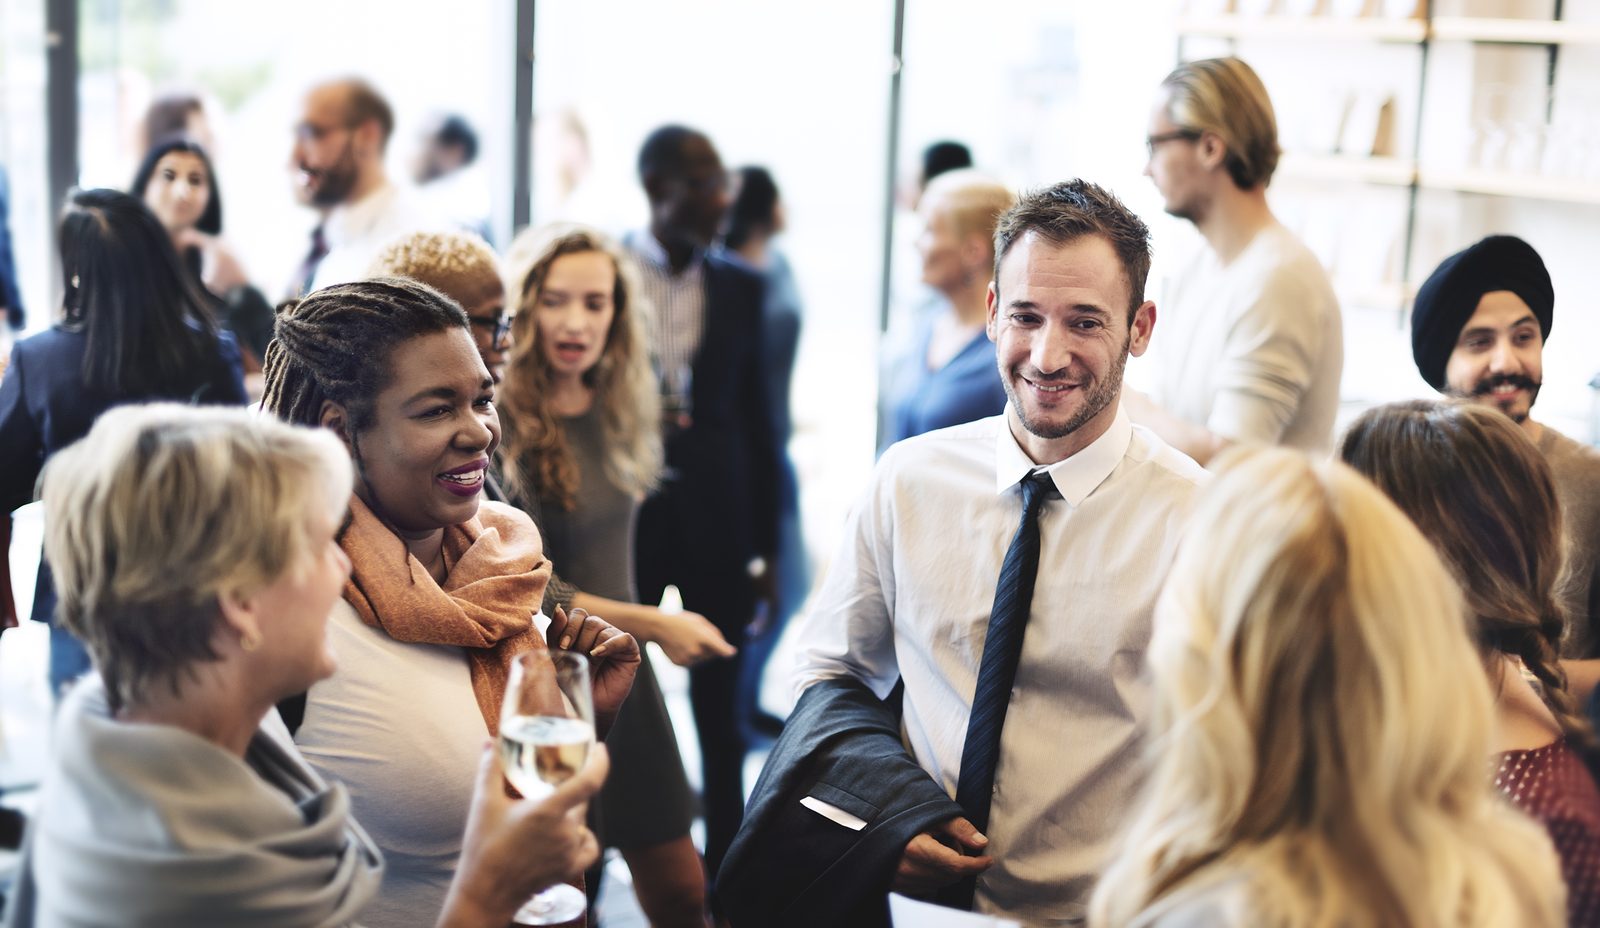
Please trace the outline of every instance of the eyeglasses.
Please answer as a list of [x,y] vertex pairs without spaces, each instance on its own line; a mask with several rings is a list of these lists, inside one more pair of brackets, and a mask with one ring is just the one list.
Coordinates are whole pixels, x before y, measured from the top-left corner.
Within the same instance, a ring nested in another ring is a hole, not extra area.
[[309,121],[303,121],[294,126],[294,135],[298,141],[313,143],[318,142],[331,133],[339,131],[349,131],[355,128],[355,124],[320,125]]
[[509,334],[512,324],[510,316],[502,314],[495,317],[469,317],[469,324],[476,329],[490,336],[492,346],[501,346]]
[[1147,157],[1153,157],[1157,147],[1165,143],[1178,140],[1191,141],[1198,141],[1203,134],[1193,129],[1181,129],[1146,137]]

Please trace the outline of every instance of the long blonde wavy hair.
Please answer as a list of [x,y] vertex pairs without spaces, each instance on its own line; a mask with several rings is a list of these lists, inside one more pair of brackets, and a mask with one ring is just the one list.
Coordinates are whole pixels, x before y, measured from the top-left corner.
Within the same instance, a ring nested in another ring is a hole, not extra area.
[[570,510],[580,479],[564,428],[547,404],[551,385],[549,363],[537,331],[537,300],[552,264],[565,255],[598,251],[610,258],[615,268],[614,314],[600,361],[583,375],[584,384],[594,390],[600,405],[606,476],[625,493],[644,494],[655,486],[662,463],[658,387],[651,368],[646,321],[648,311],[634,266],[614,241],[595,229],[573,224],[559,224],[525,230],[513,241],[506,259],[507,303],[518,308],[512,324],[512,345],[499,399],[504,434],[499,453],[510,491],[529,501],[542,497]]
[[1135,928],[1194,911],[1226,913],[1240,924],[1283,926],[1411,926],[1415,928],[1540,927],[1564,924],[1564,889],[1553,850],[1542,830],[1495,795],[1489,781],[1491,690],[1469,632],[1462,596],[1433,549],[1398,508],[1351,469],[1282,449],[1233,452],[1198,508],[1158,604],[1149,662],[1156,686],[1149,781],[1119,853],[1091,901],[1091,924],[1105,928]]

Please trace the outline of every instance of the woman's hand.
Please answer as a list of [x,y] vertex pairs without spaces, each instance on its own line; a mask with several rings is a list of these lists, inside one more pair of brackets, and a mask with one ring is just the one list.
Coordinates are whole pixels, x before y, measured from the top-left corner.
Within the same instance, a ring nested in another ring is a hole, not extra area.
[[546,633],[549,647],[571,650],[588,655],[591,659],[591,673],[597,737],[604,738],[629,692],[641,662],[641,653],[637,640],[601,619],[587,614],[582,608],[575,608],[569,617],[559,605]]
[[668,613],[651,607],[652,639],[658,644],[673,663],[683,667],[690,667],[708,660],[730,657],[737,653],[737,648],[728,642],[718,628],[701,614],[687,611]]
[[226,241],[218,237],[190,228],[178,234],[178,242],[181,248],[194,247],[201,252],[202,282],[210,292],[220,297],[237,287],[247,285],[248,279],[242,264]]
[[441,928],[503,928],[527,898],[556,883],[575,878],[598,858],[600,848],[594,835],[584,825],[585,802],[602,786],[610,766],[604,745],[594,744],[583,768],[542,801],[510,799],[492,746],[484,750],[459,863],[438,923]]

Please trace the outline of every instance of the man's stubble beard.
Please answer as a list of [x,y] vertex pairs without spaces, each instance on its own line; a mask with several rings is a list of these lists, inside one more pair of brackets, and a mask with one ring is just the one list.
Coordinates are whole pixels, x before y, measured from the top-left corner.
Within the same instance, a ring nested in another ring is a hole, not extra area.
[[1098,415],[1119,397],[1126,363],[1131,345],[1131,330],[1113,365],[1108,371],[1106,377],[1085,394],[1083,406],[1065,422],[1058,426],[1048,426],[1043,422],[1031,421],[1018,397],[1013,381],[1021,377],[1014,369],[1008,372],[1008,376],[1002,378],[1002,384],[1011,406],[1025,430],[1041,439],[1052,440],[1067,437]]

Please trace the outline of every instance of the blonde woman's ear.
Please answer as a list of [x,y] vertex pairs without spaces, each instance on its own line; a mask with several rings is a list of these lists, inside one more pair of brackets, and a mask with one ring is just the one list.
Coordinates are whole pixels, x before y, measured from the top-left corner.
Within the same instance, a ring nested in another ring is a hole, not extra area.
[[215,635],[219,642],[234,641],[243,652],[254,652],[261,644],[263,640],[256,598],[229,591],[218,594],[218,604],[221,621]]

